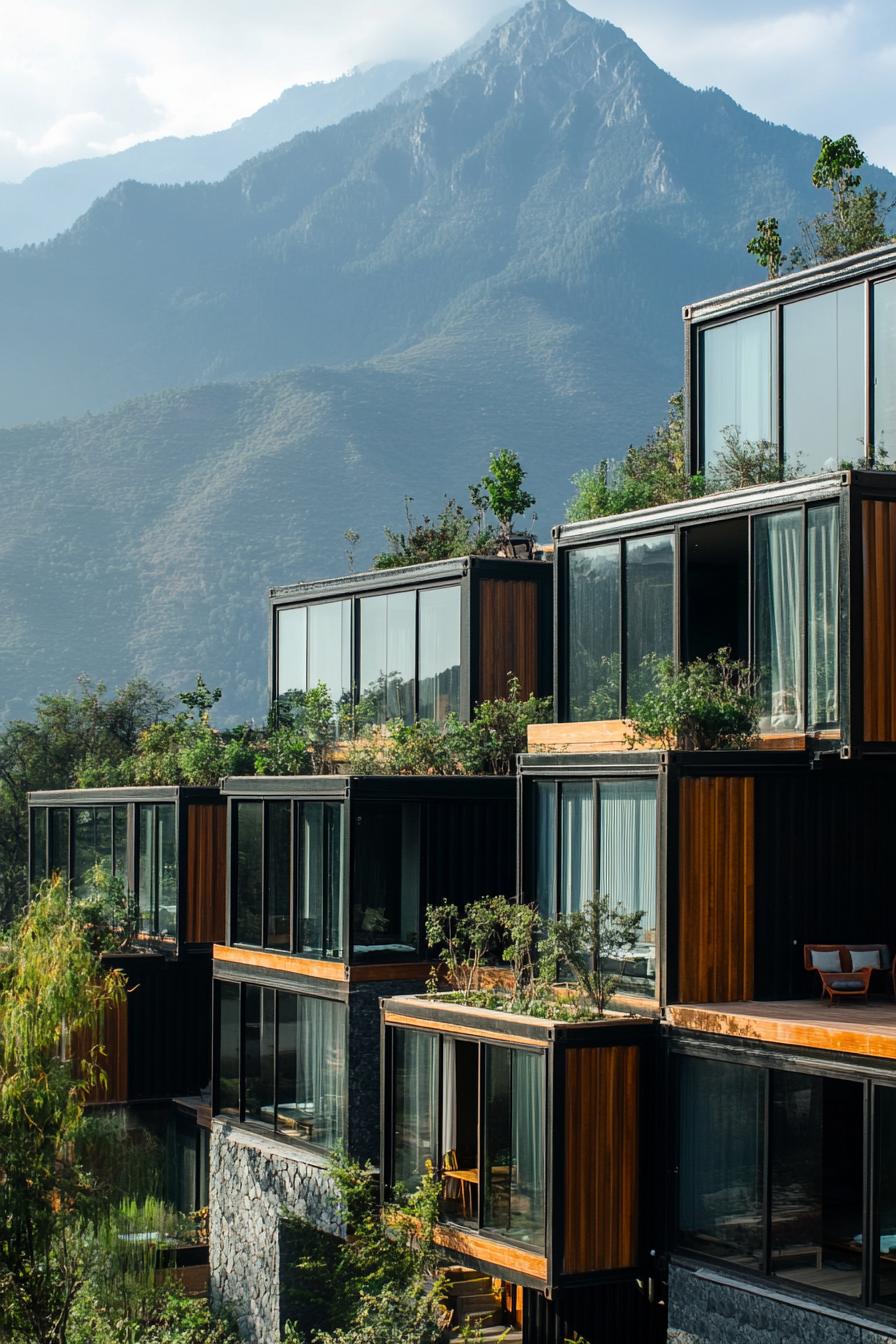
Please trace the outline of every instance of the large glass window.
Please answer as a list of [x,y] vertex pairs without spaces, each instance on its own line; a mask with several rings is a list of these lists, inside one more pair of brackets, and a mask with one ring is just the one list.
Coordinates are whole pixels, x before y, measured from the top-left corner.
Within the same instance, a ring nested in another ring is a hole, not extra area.
[[765,1071],[683,1056],[679,1061],[678,1243],[681,1247],[752,1268],[762,1268],[764,1249],[764,1123]]
[[568,684],[568,716],[571,721],[593,721],[619,718],[620,712],[620,545],[616,542],[568,551],[567,557],[567,596],[568,630],[567,666]]
[[228,982],[216,982],[218,1006],[218,1062],[217,1079],[219,1112],[238,1117],[240,1110],[240,985]]
[[811,728],[838,724],[839,717],[839,505],[831,504],[811,508],[808,512],[807,533],[807,649],[808,723]]
[[66,879],[69,874],[69,827],[70,817],[68,808],[50,808],[49,813],[49,874],[57,873]]
[[[330,1149],[344,1138],[346,1025],[345,1005],[336,1001],[250,984],[216,983],[218,1021],[217,1112],[275,1129],[277,1133]],[[243,1030],[240,1036],[240,1005],[242,1001]]]
[[[598,892],[627,913],[643,913],[639,941],[625,958],[613,963],[612,970],[621,976],[623,988],[631,992],[655,993],[656,972],[657,798],[654,780],[533,781],[534,822],[528,860],[535,899],[543,919],[581,909]],[[558,848],[557,821],[558,810],[560,831]]]
[[326,686],[335,704],[344,703],[351,693],[351,601],[341,601],[314,603],[301,607],[279,609],[277,615],[277,695],[282,696],[291,691],[307,691],[322,683]]
[[345,1010],[342,1004],[321,998],[278,991],[277,1095],[276,1118],[278,1130],[330,1150],[343,1139],[344,1130],[345,1090]]
[[307,668],[307,607],[281,608],[277,616],[277,691],[280,696],[292,691],[304,691],[308,689]]
[[419,696],[418,713],[421,718],[444,722],[450,712],[458,713],[460,705],[460,586],[454,586],[420,590],[419,596],[419,643],[418,658]]
[[176,809],[174,804],[138,804],[138,853],[137,857],[138,901],[140,932],[154,936],[169,938],[177,938],[178,902],[178,875],[176,821]]
[[671,656],[673,647],[674,571],[674,546],[672,535],[659,535],[627,542],[625,549],[625,612],[627,681],[626,704],[634,703],[655,687],[655,675],[650,660],[654,657]]
[[891,465],[896,459],[896,280],[891,279],[874,285],[872,292],[873,310],[873,439],[875,454],[879,459],[884,453],[886,462]]
[[803,522],[801,510],[795,510],[776,514],[759,516],[754,521],[754,660],[759,682],[760,708],[760,729],[765,732],[784,731],[802,731],[804,723],[803,689],[802,588],[802,558]]
[[42,807],[35,807],[31,811],[30,881],[34,884],[41,882],[48,876],[47,863],[47,809]]
[[439,1039],[434,1033],[396,1028],[392,1035],[393,1084],[393,1183],[409,1192],[417,1188],[429,1162],[438,1168],[437,1138],[439,1086],[438,1062],[439,1054]]
[[79,897],[84,895],[88,889],[90,874],[98,864],[109,874],[113,872],[112,807],[86,807],[73,809],[74,850],[72,883],[74,892]]
[[421,933],[420,864],[420,805],[408,803],[367,803],[357,805],[354,814],[353,844],[352,945],[354,958],[374,957],[382,959],[383,953],[398,956],[419,953]]
[[483,1113],[483,1169],[484,1189],[482,1226],[515,1240],[540,1247],[544,1246],[544,1163],[545,1159],[544,1110],[544,1055],[514,1049],[486,1045],[485,1090]]
[[875,1300],[891,1309],[896,1308],[896,1089],[881,1087],[876,1089],[879,1153],[877,1165],[877,1219],[876,1234],[878,1238],[877,1275],[874,1293]]
[[342,951],[341,921],[343,876],[343,805],[332,802],[305,802],[299,805],[299,869],[300,875],[298,945],[299,951],[312,956],[339,957]]
[[708,328],[700,337],[701,436],[704,458],[704,470],[712,478],[719,456],[730,442],[732,434],[739,434],[741,441],[772,443],[776,441],[775,418],[775,390],[776,382],[775,339],[776,319],[773,311]]
[[784,454],[789,465],[805,472],[835,471],[843,460],[853,463],[865,455],[865,313],[864,286],[856,285],[785,305],[783,325],[784,342]]
[[268,802],[265,831],[265,870],[267,890],[265,946],[277,949],[288,949],[290,945],[291,867],[291,803],[285,800]]
[[234,942],[258,946],[262,944],[263,925],[262,917],[263,857],[263,802],[240,801],[232,805],[236,836],[236,850],[235,854],[236,880],[232,894],[235,906],[233,937]]
[[416,591],[408,591],[362,598],[360,605],[360,683],[362,695],[369,700],[377,723],[398,717],[407,723],[413,722],[415,715]]

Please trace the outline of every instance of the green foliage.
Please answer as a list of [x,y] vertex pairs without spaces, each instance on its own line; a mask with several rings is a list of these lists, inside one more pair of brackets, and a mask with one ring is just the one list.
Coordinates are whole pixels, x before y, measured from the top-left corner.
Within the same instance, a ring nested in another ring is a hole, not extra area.
[[405,509],[408,530],[402,532],[386,527],[384,531],[389,548],[373,557],[372,566],[375,570],[394,568],[469,555],[489,555],[495,552],[495,535],[493,530],[485,525],[481,510],[471,517],[454,498],[446,499],[443,507],[433,520],[428,514],[417,520],[411,512],[412,497],[405,496]]
[[350,745],[347,769],[354,774],[419,775],[505,775],[515,773],[517,754],[526,750],[528,725],[549,721],[552,713],[552,699],[533,696],[521,699],[519,680],[511,675],[508,679],[508,695],[502,699],[484,701],[475,707],[471,721],[466,723],[451,713],[442,725],[426,720],[419,720],[409,725],[400,720],[393,721],[381,729],[360,736]]
[[622,905],[604,894],[597,893],[586,902],[582,910],[561,914],[549,923],[539,949],[540,975],[552,984],[562,966],[570,969],[574,977],[582,1007],[590,1008],[601,1018],[618,986],[619,978],[609,967],[632,951],[638,941],[644,911],[627,912]]
[[439,1176],[430,1168],[415,1192],[378,1208],[378,1173],[370,1166],[361,1166],[339,1151],[331,1158],[330,1173],[337,1191],[336,1211],[347,1232],[346,1242],[330,1236],[299,1220],[293,1220],[301,1248],[297,1277],[290,1294],[294,1320],[285,1333],[285,1339],[320,1344],[436,1344],[441,1330],[441,1283],[437,1275],[433,1239],[441,1187]]
[[801,461],[797,458],[782,465],[779,461],[777,446],[768,440],[748,440],[743,438],[738,427],[729,424],[721,430],[723,446],[715,456],[711,472],[707,478],[707,487],[713,491],[725,491],[795,478],[801,474]]
[[656,688],[628,709],[631,726],[630,747],[658,741],[667,750],[704,751],[747,748],[754,742],[758,730],[759,714],[756,677],[748,664],[732,658],[728,649],[721,649],[709,659],[696,659],[677,671],[671,659],[654,659]]
[[581,471],[571,479],[577,493],[567,506],[567,520],[573,522],[617,514],[679,501],[703,494],[703,479],[687,475],[684,453],[684,414],[683,391],[669,397],[667,421],[654,430],[642,446],[630,446],[623,460],[615,466],[605,458],[593,468]]
[[456,905],[448,903],[427,906],[425,918],[425,931],[427,942],[438,958],[448,982],[461,994],[463,1001],[468,1001],[472,991],[480,989],[480,973],[490,954],[496,957],[506,934],[506,912],[510,903],[502,896],[484,898],[470,903],[462,914]]
[[471,503],[482,513],[490,510],[498,520],[500,540],[506,540],[511,534],[514,516],[524,514],[535,506],[535,498],[523,488],[526,473],[521,464],[517,453],[508,449],[503,449],[490,456],[490,468],[480,481],[470,486]]
[[782,241],[777,218],[757,219],[757,234],[747,243],[747,252],[755,257],[758,263],[765,268],[769,279],[776,279],[780,269],[782,254]]
[[79,1231],[90,1205],[90,1189],[76,1161],[76,1144],[83,1125],[85,1100],[92,1089],[105,1083],[101,1047],[87,1043],[96,1039],[105,1013],[123,1000],[124,982],[120,971],[104,973],[70,899],[67,884],[56,878],[42,885],[24,914],[10,927],[0,961],[0,1337],[32,1344],[63,1344],[70,1312],[84,1273]]
[[139,916],[135,893],[129,891],[121,876],[114,876],[99,862],[87,873],[83,892],[74,903],[74,908],[95,952],[109,951],[130,946],[138,932]]
[[238,1344],[239,1336],[232,1320],[213,1311],[206,1300],[189,1296],[176,1280],[164,1282],[147,1302],[142,1316],[135,1320],[132,1315],[120,1317],[109,1312],[92,1281],[79,1293],[72,1315],[67,1344]]

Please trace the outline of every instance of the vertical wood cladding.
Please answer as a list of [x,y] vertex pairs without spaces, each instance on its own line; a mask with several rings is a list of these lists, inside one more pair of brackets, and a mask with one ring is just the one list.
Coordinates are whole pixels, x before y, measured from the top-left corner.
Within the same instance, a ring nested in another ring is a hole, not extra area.
[[639,1051],[637,1046],[616,1046],[604,1048],[569,1048],[565,1050],[565,1145],[563,1274],[573,1274],[627,1268],[636,1265],[638,1253],[639,1141]]
[[186,915],[185,942],[190,943],[206,943],[223,942],[225,937],[226,878],[227,857],[226,834],[226,803],[187,804]]
[[754,852],[754,779],[740,777],[681,778],[679,785],[678,967],[678,999],[682,1002],[729,1002],[751,999],[754,992],[755,901]]
[[864,740],[870,742],[896,742],[896,581],[896,503],[879,500],[865,500],[862,504],[863,564],[863,674]]
[[123,1102],[128,1099],[128,995],[123,1001],[106,1009],[98,1032],[80,1031],[73,1033],[70,1049],[71,1058],[75,1060],[86,1058],[98,1045],[103,1048],[91,1057],[107,1075],[107,1085],[98,1084],[92,1088],[87,1098],[88,1103]]
[[506,695],[508,675],[512,673],[519,679],[521,696],[539,693],[539,586],[531,579],[489,578],[479,581],[479,671],[478,700],[502,698]]

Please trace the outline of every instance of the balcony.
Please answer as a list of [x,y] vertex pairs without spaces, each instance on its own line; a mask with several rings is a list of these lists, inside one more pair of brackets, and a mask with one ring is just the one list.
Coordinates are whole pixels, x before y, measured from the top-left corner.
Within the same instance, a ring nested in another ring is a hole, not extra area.
[[666,1009],[666,1019],[670,1025],[683,1031],[694,1032],[777,1046],[828,1051],[883,1060],[896,1060],[896,1004],[889,1000],[853,1001],[840,1000],[830,1004],[815,1000],[752,1001],[737,1003],[675,1004]]

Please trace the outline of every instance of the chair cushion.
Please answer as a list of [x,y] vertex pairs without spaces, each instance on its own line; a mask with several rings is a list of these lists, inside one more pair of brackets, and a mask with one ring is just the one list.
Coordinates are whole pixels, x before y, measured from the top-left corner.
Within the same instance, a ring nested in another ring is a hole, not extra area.
[[832,979],[827,982],[829,987],[836,990],[859,990],[865,988],[865,983],[863,979],[840,978]]
[[866,968],[881,969],[880,949],[866,950],[850,949],[851,968],[854,972]]
[[813,968],[826,972],[837,972],[841,970],[841,966],[840,955],[838,951],[820,951],[816,949],[811,949],[811,960]]

